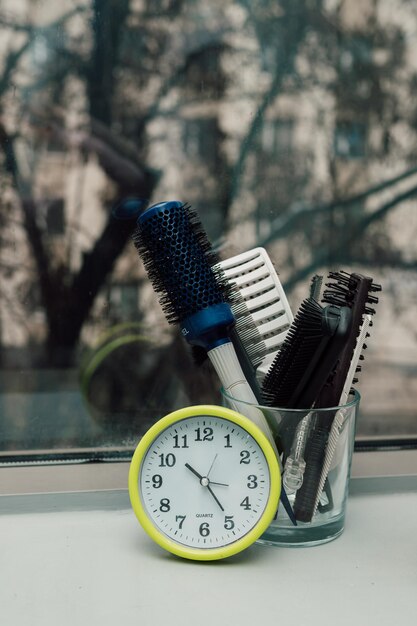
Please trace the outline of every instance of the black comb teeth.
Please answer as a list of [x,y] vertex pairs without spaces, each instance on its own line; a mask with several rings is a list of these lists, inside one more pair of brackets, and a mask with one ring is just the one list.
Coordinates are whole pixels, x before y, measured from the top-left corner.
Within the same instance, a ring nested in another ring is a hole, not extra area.
[[330,305],[324,308],[312,298],[307,298],[301,304],[282,346],[264,380],[262,388],[262,400],[269,406],[296,408],[308,408],[312,405],[319,390],[327,378],[333,367],[350,327],[351,317],[350,311],[345,307]]
[[[304,335],[297,332],[300,323],[308,336],[320,338],[322,323],[321,313],[322,308],[314,299],[310,298],[302,302],[279,353],[275,358],[263,382],[262,391],[262,401],[269,406],[278,406],[285,407],[290,405],[294,386],[306,365],[301,355],[307,350],[303,345]],[[298,360],[294,360],[294,354],[302,353]]]
[[[367,293],[366,302],[370,304],[378,304],[378,298],[370,294],[382,291],[381,285],[374,283],[373,278],[356,273],[350,273],[342,270],[338,272],[329,272],[328,279],[335,281],[324,284],[329,288],[323,292],[322,302],[336,303],[335,300],[338,300],[337,304],[344,305],[355,300],[358,289],[360,284],[366,283],[367,287]],[[375,313],[374,309],[366,312],[371,314]]]
[[155,212],[148,218],[144,220],[139,219],[137,229],[133,236],[133,241],[144,263],[145,268],[156,292],[161,293],[160,302],[167,320],[171,324],[177,324],[197,312],[216,304],[227,302],[230,294],[230,288],[219,267],[217,267],[218,259],[212,248],[198,216],[188,204],[172,203],[169,208]]
[[[328,277],[332,282],[327,282],[322,298],[323,303],[347,306],[352,309],[352,325],[349,339],[333,373],[332,378],[328,380],[318,399],[319,406],[337,406],[340,398],[361,325],[365,314],[374,315],[376,311],[371,305],[378,304],[378,297],[372,294],[382,291],[381,285],[374,283],[371,277],[355,273],[349,273],[345,271],[329,272]],[[359,360],[364,360],[364,355],[360,354]],[[355,377],[355,384],[359,381]],[[371,321],[369,326],[373,326]],[[357,368],[357,373],[361,370]]]

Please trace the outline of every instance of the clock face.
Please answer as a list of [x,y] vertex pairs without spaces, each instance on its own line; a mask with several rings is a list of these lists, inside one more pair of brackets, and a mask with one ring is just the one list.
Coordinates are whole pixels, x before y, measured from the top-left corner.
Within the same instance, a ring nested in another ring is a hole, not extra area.
[[[215,415],[198,414],[177,420],[158,432],[144,452],[140,464],[138,481],[136,487],[140,495],[141,517],[145,516],[157,532],[158,536],[166,539],[168,543],[193,549],[210,551],[235,544],[253,532],[268,506],[271,519],[275,511],[273,502],[271,507],[271,475],[270,466],[263,449],[254,436],[238,423]],[[276,508],[279,492],[272,497]],[[276,480],[273,486],[279,490]],[[267,519],[265,528],[271,520]]]

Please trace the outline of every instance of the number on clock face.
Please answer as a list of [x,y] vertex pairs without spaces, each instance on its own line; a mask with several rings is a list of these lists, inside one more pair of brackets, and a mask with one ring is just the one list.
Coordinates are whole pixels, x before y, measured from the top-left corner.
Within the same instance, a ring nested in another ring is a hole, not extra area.
[[154,440],[144,456],[139,475],[139,489],[143,507],[158,530],[168,537],[185,546],[200,548],[213,548],[228,545],[245,536],[258,522],[267,505],[270,491],[270,478],[267,460],[257,441],[243,427],[220,417],[199,415],[182,419],[163,430]]

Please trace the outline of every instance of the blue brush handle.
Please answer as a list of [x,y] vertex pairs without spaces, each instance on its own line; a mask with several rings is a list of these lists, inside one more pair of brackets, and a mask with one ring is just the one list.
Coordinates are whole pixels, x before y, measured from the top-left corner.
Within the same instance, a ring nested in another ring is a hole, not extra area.
[[208,351],[230,341],[229,334],[231,329],[236,322],[230,307],[227,303],[220,303],[199,311],[191,316],[184,319],[180,325],[182,334],[189,344],[202,347]]

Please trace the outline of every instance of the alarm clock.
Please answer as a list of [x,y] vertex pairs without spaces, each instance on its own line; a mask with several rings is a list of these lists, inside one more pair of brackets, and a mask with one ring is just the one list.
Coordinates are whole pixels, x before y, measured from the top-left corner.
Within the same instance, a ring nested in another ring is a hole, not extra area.
[[281,486],[281,478],[277,457],[270,443],[259,427],[238,412],[218,406],[202,405],[184,408],[168,414],[153,425],[142,438],[133,455],[129,472],[129,493],[132,507],[142,527],[155,542],[168,551],[180,557],[196,560],[213,560],[229,557],[247,548],[257,540],[270,524],[278,508]]

